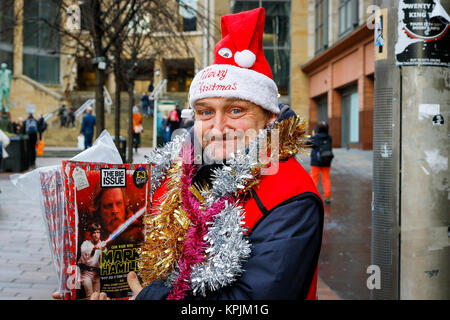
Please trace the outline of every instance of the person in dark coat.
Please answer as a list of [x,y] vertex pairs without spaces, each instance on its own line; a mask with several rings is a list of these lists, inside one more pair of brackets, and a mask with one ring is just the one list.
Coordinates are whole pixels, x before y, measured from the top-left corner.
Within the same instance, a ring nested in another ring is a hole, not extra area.
[[42,140],[42,136],[44,132],[45,132],[47,128],[47,124],[43,115],[44,114],[41,114],[39,120],[38,119],[38,124],[39,140]]
[[30,113],[24,124],[24,130],[27,135],[29,136],[28,145],[29,160],[30,166],[35,166],[36,154],[36,146],[38,131],[38,121],[34,118],[32,113]]
[[324,193],[325,203],[331,203],[331,191],[330,170],[333,157],[332,150],[332,137],[328,133],[328,124],[324,122],[321,122],[314,131],[309,143],[312,147],[311,156],[311,176],[317,188],[319,182],[319,178],[321,174]]
[[150,100],[148,95],[145,91],[141,98],[143,114],[146,116],[148,115],[148,111],[150,104]]
[[96,124],[96,117],[92,114],[93,110],[92,107],[88,107],[85,114],[82,119],[82,123],[80,133],[80,135],[84,135],[84,141],[85,149],[86,149],[92,146],[92,142],[94,133],[94,127]]

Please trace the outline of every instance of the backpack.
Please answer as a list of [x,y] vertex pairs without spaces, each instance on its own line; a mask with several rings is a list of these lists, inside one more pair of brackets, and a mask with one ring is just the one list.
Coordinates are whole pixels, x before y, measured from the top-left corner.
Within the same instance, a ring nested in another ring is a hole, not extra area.
[[32,118],[28,118],[30,119],[27,119],[25,124],[26,126],[26,133],[29,134],[37,134],[38,130],[38,125],[36,120]]
[[319,162],[323,163],[327,163],[331,162],[334,157],[334,155],[332,151],[331,139],[328,137],[324,139],[319,139],[319,144],[317,154],[317,158]]

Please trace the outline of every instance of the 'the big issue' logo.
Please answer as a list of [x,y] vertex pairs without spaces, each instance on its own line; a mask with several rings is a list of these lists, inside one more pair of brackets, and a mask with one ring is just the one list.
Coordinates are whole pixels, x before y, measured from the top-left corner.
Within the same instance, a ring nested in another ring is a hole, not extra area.
[[101,187],[103,188],[122,187],[126,187],[126,169],[124,168],[114,169],[116,168],[104,168],[102,169],[101,170],[101,176],[100,174],[101,182]]

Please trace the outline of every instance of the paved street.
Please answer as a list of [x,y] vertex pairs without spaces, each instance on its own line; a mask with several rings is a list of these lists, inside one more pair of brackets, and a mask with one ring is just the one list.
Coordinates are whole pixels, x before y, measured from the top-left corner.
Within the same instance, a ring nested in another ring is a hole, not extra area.
[[[319,261],[319,276],[341,299],[369,299],[370,293],[366,286],[367,275],[366,271],[370,263],[371,223],[372,175],[372,151],[333,149],[335,155],[330,172],[332,189],[332,201],[330,205],[325,205],[325,218],[322,249]],[[302,161],[305,169],[309,170],[309,158]],[[318,191],[322,191],[321,184]]]
[[[370,262],[370,235],[371,213],[370,209],[371,193],[371,165],[372,153],[368,151],[337,149],[331,172],[333,199],[331,205],[327,206],[324,230],[323,246],[320,258],[319,273],[319,287],[318,291],[320,299],[369,299],[369,293],[365,286],[367,275],[365,271]],[[50,295],[57,287],[55,271],[51,259],[49,247],[39,206],[18,190],[9,181],[9,173],[0,173],[0,299],[51,299]],[[62,158],[37,158],[37,166],[45,166],[59,164]],[[143,156],[148,150],[140,149],[135,158],[135,162],[143,161]],[[309,170],[309,158],[303,157],[301,161],[305,168]]]

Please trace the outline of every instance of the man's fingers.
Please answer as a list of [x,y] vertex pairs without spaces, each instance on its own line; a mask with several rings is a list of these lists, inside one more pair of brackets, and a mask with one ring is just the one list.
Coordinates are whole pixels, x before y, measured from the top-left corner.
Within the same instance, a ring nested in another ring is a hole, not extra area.
[[53,293],[51,294],[53,295],[51,295],[53,299],[57,299],[58,300],[62,299],[62,298],[59,292],[58,291]]
[[99,300],[99,292],[93,292],[91,295],[90,300]]
[[138,295],[141,290],[143,289],[135,272],[130,272],[129,274],[128,272],[127,279],[128,283],[132,291],[133,295],[134,296]]
[[107,294],[103,292],[101,292],[99,296],[99,300],[110,300],[107,296]]

